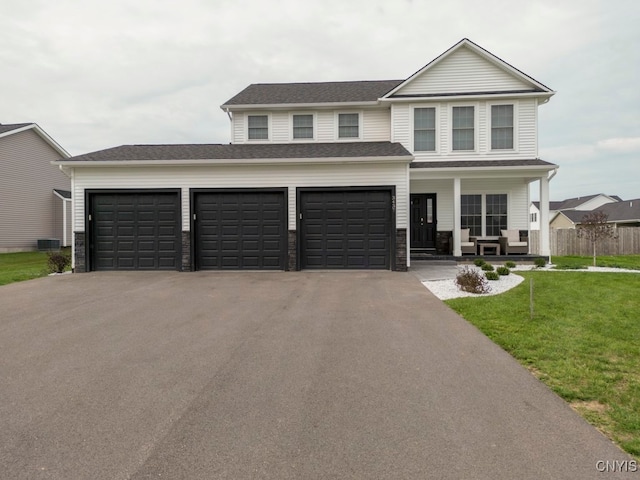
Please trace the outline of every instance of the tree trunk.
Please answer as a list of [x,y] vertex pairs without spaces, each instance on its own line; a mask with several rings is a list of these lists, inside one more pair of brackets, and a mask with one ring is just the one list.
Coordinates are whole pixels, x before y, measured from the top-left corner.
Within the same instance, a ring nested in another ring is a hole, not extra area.
[[593,265],[595,268],[596,264],[596,242],[593,242]]

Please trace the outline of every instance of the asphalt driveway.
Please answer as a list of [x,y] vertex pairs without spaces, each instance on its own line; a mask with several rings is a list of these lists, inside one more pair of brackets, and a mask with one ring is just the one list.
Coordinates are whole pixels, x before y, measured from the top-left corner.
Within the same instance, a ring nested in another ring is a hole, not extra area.
[[413,274],[385,272],[167,273],[126,272],[56,276],[0,287],[0,477],[15,479],[427,479],[568,479],[637,478],[638,473],[602,473],[603,462],[631,460],[517,363],[428,292]]

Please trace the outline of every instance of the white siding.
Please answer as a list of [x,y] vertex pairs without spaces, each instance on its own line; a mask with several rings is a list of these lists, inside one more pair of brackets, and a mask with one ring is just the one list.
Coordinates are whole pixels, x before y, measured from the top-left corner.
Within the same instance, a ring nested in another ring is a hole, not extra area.
[[495,194],[506,193],[508,196],[508,228],[513,229],[529,230],[529,210],[528,183],[523,179],[513,178],[515,179],[485,179],[461,179],[461,194],[482,194],[491,193]]
[[271,114],[271,132],[269,132],[270,140],[275,143],[288,143],[291,137],[290,130],[290,125],[289,114],[286,112],[275,112]]
[[[408,104],[395,104],[392,110],[393,116],[392,120],[394,136],[393,141],[399,142],[416,156],[416,161],[486,160],[523,159],[537,158],[537,104],[535,99],[517,99],[512,100],[501,100],[501,103],[509,103],[514,105],[514,150],[491,150],[490,135],[490,110],[493,102],[487,101],[478,101],[420,102]],[[468,106],[475,107],[476,147],[475,151],[453,151],[451,145],[451,131],[452,127],[451,114],[453,106]],[[413,152],[413,108],[435,107],[437,114],[436,122],[437,152]]]
[[532,86],[494,64],[466,47],[462,47],[445,58],[415,78],[396,93],[400,95],[412,95],[450,93],[461,93],[499,91],[514,91],[528,89],[532,89]]
[[226,166],[131,168],[75,168],[74,211],[74,230],[84,231],[84,189],[139,189],[178,188],[182,189],[182,230],[190,230],[190,201],[189,188],[233,188],[288,187],[289,217],[289,230],[296,230],[296,187],[374,186],[391,185],[396,186],[396,228],[405,228],[407,221],[407,164],[354,164],[340,165],[332,165]]
[[[292,128],[290,116],[295,113],[314,114],[316,119],[315,142],[332,142],[337,141],[337,114],[342,113],[360,113],[360,139],[354,139],[350,141],[391,141],[391,121],[389,108],[377,108],[375,109],[344,109],[292,111],[263,111],[270,116],[270,124],[269,141],[276,143],[292,143]],[[233,113],[233,143],[248,143],[246,137],[246,113]]]
[[363,141],[390,141],[391,137],[391,130],[390,109],[378,109],[374,110],[363,110]]
[[[524,179],[490,179],[485,178],[481,179],[461,179],[461,194],[507,194],[508,210],[508,228],[527,230],[529,226],[529,216],[528,185]],[[453,230],[453,179],[444,179],[440,180],[410,180],[410,193],[437,193],[436,202],[438,224],[437,229],[442,231]]]
[[443,180],[412,180],[410,183],[410,189],[411,193],[436,193],[437,230],[442,231],[449,231],[453,230],[453,179],[445,179]]
[[245,124],[246,120],[244,112],[234,112],[232,117],[233,119],[232,131],[233,135],[232,139],[232,143],[243,143],[246,141],[245,136]]

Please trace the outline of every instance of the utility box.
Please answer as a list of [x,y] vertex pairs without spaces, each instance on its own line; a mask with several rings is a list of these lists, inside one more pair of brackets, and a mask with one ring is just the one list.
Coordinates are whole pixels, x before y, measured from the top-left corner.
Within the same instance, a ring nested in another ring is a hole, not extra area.
[[60,239],[37,239],[37,247],[39,251],[60,251]]

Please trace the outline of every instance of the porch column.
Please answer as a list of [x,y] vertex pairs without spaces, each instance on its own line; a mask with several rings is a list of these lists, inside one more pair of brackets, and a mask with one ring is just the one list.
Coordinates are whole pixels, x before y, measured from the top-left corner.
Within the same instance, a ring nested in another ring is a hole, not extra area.
[[460,231],[461,229],[461,182],[459,177],[453,178],[453,202],[454,200],[453,209],[453,256],[462,256],[461,247]]
[[550,248],[549,213],[549,178],[546,176],[540,178],[539,196],[540,200],[540,225],[539,248],[539,254],[550,258],[551,253]]

